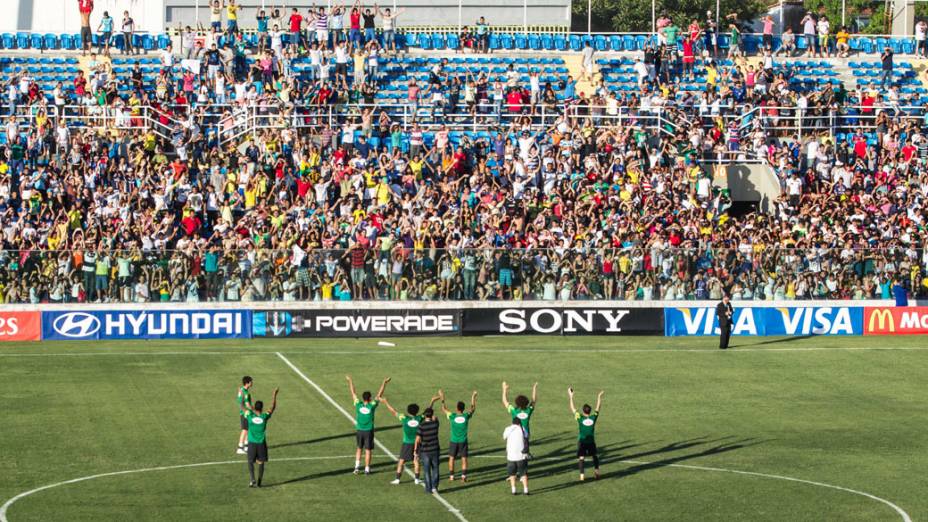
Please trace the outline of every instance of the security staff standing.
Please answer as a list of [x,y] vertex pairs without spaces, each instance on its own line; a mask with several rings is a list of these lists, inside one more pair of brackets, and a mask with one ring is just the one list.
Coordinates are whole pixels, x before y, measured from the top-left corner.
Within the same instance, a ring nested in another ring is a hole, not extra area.
[[720,330],[720,349],[726,349],[728,348],[731,331],[733,314],[733,309],[728,295],[724,295],[722,301],[716,306],[716,313]]

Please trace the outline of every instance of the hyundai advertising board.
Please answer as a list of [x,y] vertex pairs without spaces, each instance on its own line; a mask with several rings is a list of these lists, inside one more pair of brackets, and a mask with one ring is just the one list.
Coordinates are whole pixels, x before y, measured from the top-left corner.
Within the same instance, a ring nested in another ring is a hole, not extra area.
[[42,340],[94,340],[117,339],[203,339],[250,338],[252,329],[251,310],[194,311],[184,310],[120,311],[58,311],[42,313]]

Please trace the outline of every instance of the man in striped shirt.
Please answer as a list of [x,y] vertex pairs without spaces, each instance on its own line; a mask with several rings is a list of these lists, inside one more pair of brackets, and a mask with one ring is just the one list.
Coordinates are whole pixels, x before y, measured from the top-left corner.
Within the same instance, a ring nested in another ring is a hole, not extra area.
[[424,484],[426,494],[437,493],[439,474],[439,455],[440,451],[439,434],[439,423],[434,414],[434,410],[430,407],[423,412],[424,418],[419,426],[415,443],[415,452],[419,457],[421,467],[423,472]]
[[316,38],[321,47],[328,48],[328,14],[323,7],[319,7],[314,15],[314,24],[316,32]]

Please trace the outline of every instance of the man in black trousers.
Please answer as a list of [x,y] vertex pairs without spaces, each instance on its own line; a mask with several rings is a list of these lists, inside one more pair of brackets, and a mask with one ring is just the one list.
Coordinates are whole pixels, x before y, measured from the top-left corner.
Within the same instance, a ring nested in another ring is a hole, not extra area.
[[724,295],[722,301],[716,306],[716,313],[720,330],[720,343],[719,348],[724,350],[728,348],[732,325],[733,309],[728,295]]

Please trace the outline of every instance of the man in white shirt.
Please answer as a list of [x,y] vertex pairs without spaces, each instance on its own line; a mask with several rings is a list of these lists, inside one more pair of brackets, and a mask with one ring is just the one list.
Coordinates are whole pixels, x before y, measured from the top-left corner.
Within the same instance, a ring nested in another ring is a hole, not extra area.
[[915,26],[916,54],[917,57],[925,58],[928,57],[928,23],[921,19]]
[[503,434],[503,438],[506,442],[507,466],[507,472],[509,479],[512,494],[516,496],[516,478],[520,476],[523,487],[523,494],[529,495],[528,487],[527,466],[526,456],[524,452],[525,446],[524,439],[525,435],[519,418],[514,417],[511,425],[507,427]]

